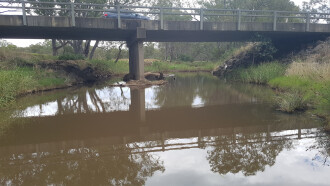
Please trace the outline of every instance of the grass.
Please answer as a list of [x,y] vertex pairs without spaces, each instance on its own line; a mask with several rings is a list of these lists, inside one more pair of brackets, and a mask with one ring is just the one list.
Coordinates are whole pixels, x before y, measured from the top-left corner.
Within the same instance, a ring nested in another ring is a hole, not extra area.
[[35,63],[44,60],[53,60],[57,58],[55,57],[50,55],[31,53],[25,53],[21,52],[13,51],[7,48],[0,48],[0,66],[2,69],[5,68],[9,67],[33,65]]
[[53,72],[48,72],[44,70],[38,70],[31,68],[23,67],[17,67],[10,70],[0,70],[0,107],[6,106],[15,100],[15,98],[19,95],[31,92],[32,91],[36,91],[44,89],[53,88],[58,86],[65,85],[66,79],[62,77],[57,77],[57,74]]
[[316,81],[330,81],[330,63],[326,63],[306,62],[293,62],[289,67],[285,74],[288,76],[296,76],[303,79],[308,79]]
[[284,112],[291,113],[298,110],[305,110],[307,107],[307,100],[303,98],[305,97],[303,95],[298,92],[285,92],[280,94],[274,99],[276,99],[276,103],[278,107],[278,109]]
[[145,71],[154,72],[161,72],[180,71],[212,71],[216,65],[214,62],[170,62],[158,61],[154,61],[150,66],[146,66],[145,69]]
[[247,83],[266,84],[275,89],[279,90],[278,94],[275,98],[275,102],[279,110],[286,112],[291,113],[297,110],[305,110],[308,106],[313,109],[314,113],[325,117],[329,117],[330,109],[330,80],[329,75],[330,71],[329,64],[325,63],[317,63],[295,62],[288,66],[277,62],[272,62],[270,63],[265,63],[258,66],[251,66],[248,68],[241,68],[234,71],[229,74],[229,79],[231,79]]
[[[168,62],[155,60],[151,62],[147,60],[145,60],[149,62],[145,63],[145,71],[148,72],[161,72],[182,71],[212,71],[217,64],[218,63],[212,62]],[[129,71],[129,64],[128,60],[119,60],[116,64],[114,61],[110,60],[111,61],[103,60],[92,60],[88,62],[95,68],[100,69],[105,71],[109,71],[113,74],[127,74]]]
[[277,77],[283,76],[285,74],[286,66],[277,62],[273,62],[269,63],[265,63],[257,66],[251,66],[248,68],[241,68],[235,71],[228,75],[229,78],[234,80],[241,81],[246,83],[265,84],[266,84],[271,80]]
[[24,69],[14,69],[16,70],[11,70],[5,71],[1,70],[0,73],[0,106],[4,106],[13,101],[17,95],[27,91],[36,85],[37,83],[36,81],[30,73]]
[[104,71],[109,71],[113,74],[127,74],[129,71],[129,64],[128,60],[120,60],[116,63],[112,60],[92,60],[88,62],[95,68]]

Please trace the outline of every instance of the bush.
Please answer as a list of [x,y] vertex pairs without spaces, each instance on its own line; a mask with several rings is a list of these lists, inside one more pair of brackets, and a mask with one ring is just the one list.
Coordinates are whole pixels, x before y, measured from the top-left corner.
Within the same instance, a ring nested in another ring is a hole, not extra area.
[[80,55],[74,54],[63,54],[65,55],[61,55],[57,58],[60,60],[84,60],[85,58],[84,56],[79,54]]
[[305,110],[303,109],[307,108],[307,100],[305,100],[303,96],[298,92],[285,92],[287,93],[283,93],[276,97],[276,102],[278,106],[278,109],[284,112],[291,113],[297,110]]

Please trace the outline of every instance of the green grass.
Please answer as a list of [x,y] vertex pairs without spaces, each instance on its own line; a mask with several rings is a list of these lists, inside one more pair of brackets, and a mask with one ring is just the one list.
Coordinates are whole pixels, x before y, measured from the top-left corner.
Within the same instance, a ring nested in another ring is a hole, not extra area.
[[180,71],[212,71],[216,65],[216,63],[212,62],[170,62],[160,61],[156,61],[151,64],[153,65],[147,66],[145,67],[145,71],[154,72],[161,72]]
[[6,106],[12,102],[19,95],[27,93],[32,91],[36,91],[49,88],[53,88],[61,85],[65,85],[66,79],[62,77],[57,77],[57,74],[53,72],[48,72],[44,70],[39,70],[41,69],[36,70],[32,68],[22,67],[21,68],[17,67],[17,68],[9,70],[0,70],[0,107]]
[[[314,112],[323,116],[329,115],[330,111],[330,82],[326,81],[316,81],[311,79],[298,77],[299,76],[285,76],[279,77],[274,79],[269,82],[269,85],[274,88],[290,93],[295,92],[296,97],[301,97],[301,101],[306,103],[307,102],[315,108]],[[284,98],[285,100],[285,95]]]
[[48,77],[47,77],[45,78],[44,78],[38,81],[39,85],[42,87],[50,87],[64,85],[66,80],[65,78]]
[[304,98],[304,97],[301,93],[297,92],[286,92],[279,94],[276,98],[276,103],[278,107],[278,109],[284,112],[291,113],[298,110],[305,110],[307,107],[308,100]]
[[[159,61],[155,61],[150,65],[146,65],[145,67],[145,71],[148,72],[161,72],[180,71],[212,71],[217,64],[213,62],[171,62]],[[114,74],[127,74],[129,71],[129,62],[126,60],[119,60],[116,64],[114,61],[100,60],[92,60],[88,62],[95,68],[106,71],[109,71]]]
[[265,84],[266,84],[271,80],[277,77],[283,76],[285,74],[286,66],[277,62],[272,62],[270,63],[266,63],[256,66],[252,66],[248,68],[241,68],[234,71],[228,75],[229,79],[232,79],[237,81],[241,81],[246,83]]
[[13,70],[9,70],[7,71],[0,70],[0,106],[4,106],[13,101],[17,95],[18,95],[31,89],[31,87],[35,87],[37,84],[36,80],[33,77],[33,76],[28,70],[24,69],[17,69]]
[[123,60],[119,60],[116,64],[114,60],[92,60],[88,62],[95,68],[104,71],[109,71],[114,74],[127,74],[129,71],[129,65],[128,61]]

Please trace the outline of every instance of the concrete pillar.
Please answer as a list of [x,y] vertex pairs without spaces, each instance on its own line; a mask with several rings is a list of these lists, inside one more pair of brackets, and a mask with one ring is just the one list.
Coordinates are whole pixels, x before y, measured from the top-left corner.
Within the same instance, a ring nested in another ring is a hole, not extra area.
[[143,80],[144,78],[144,54],[143,41],[146,37],[146,30],[142,28],[137,28],[136,32],[135,33],[129,41],[127,41],[127,43],[129,50],[129,73],[131,77],[135,80]]
[[141,41],[136,41],[132,43],[130,43],[129,48],[129,72],[131,76],[134,80],[143,80],[144,78],[144,53],[143,42]]

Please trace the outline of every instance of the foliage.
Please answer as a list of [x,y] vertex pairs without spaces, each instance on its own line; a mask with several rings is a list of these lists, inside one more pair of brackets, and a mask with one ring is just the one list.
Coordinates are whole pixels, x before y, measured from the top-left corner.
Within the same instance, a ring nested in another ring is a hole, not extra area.
[[253,58],[253,64],[256,59],[256,61],[265,62],[273,60],[273,56],[277,51],[277,50],[270,39],[258,34],[253,38],[253,40],[259,42],[252,48]]
[[84,60],[85,58],[83,55],[79,54],[73,54],[67,53],[69,54],[64,54],[59,56],[58,59],[61,60]]
[[179,55],[178,59],[182,61],[189,62],[193,62],[194,59],[192,57],[182,54],[180,55]]
[[[328,0],[311,0],[307,2],[305,0],[303,3],[303,10],[307,12],[314,12],[329,13],[329,5],[330,5]],[[326,19],[326,20],[329,24],[330,20],[327,17],[327,15],[319,15],[321,16],[311,21],[313,22],[317,22],[322,19]]]

